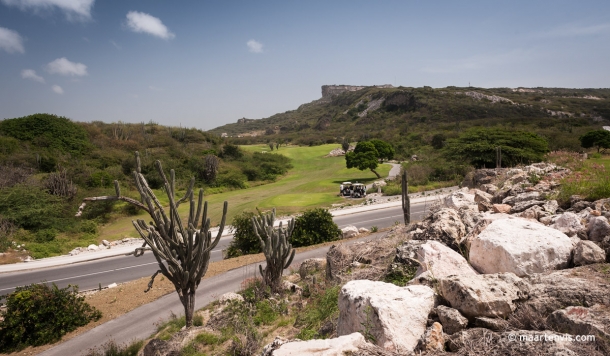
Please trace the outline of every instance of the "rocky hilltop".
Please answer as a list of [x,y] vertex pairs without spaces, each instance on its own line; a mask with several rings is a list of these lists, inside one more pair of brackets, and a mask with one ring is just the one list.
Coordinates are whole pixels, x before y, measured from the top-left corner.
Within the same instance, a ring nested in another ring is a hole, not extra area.
[[563,149],[580,150],[578,137],[588,131],[610,125],[610,89],[515,88],[468,88],[394,87],[390,85],[368,86],[336,85],[323,85],[321,98],[300,106],[296,109],[258,120],[240,119],[235,123],[224,125],[209,131],[220,135],[225,133],[239,144],[249,144],[281,141],[302,145],[312,145],[341,142],[345,136],[353,141],[369,138],[378,138],[390,142],[395,146],[397,155],[406,158],[414,154],[420,155],[430,150],[432,137],[438,134],[451,138],[472,127],[493,127],[508,128],[536,133],[548,139],[552,150]]

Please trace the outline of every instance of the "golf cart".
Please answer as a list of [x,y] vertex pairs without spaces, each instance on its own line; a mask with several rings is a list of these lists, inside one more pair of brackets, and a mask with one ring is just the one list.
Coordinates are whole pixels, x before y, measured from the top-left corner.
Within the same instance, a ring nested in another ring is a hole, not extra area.
[[343,182],[340,187],[340,196],[356,198],[361,198],[366,196],[366,187],[364,184],[360,183]]

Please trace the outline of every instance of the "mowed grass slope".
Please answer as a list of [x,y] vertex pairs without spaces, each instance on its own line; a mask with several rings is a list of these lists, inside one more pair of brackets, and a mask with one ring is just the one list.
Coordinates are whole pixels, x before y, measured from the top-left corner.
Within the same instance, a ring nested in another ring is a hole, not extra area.
[[[275,207],[279,215],[292,214],[309,208],[320,207],[327,207],[334,203],[345,201],[338,194],[340,182],[347,181],[369,183],[377,179],[373,172],[346,168],[344,157],[325,157],[331,150],[337,148],[337,143],[319,146],[309,147],[282,147],[268,154],[282,154],[292,159],[293,168],[284,176],[275,182],[246,189],[205,196],[209,204],[208,211],[213,225],[217,225],[221,218],[223,201],[228,201],[228,224],[235,215],[245,210],[253,211],[256,207],[267,210]],[[100,239],[116,240],[126,236],[138,236],[131,222],[135,217],[125,217],[118,220],[102,228]],[[255,145],[253,146],[239,146],[243,149],[258,152],[269,151],[269,147],[265,145]],[[384,163],[378,167],[377,171],[383,177],[387,177],[391,166]],[[188,213],[188,204],[184,203],[180,207],[181,214],[185,217]],[[142,214],[140,218],[148,219]],[[166,170],[172,168],[164,166]]]

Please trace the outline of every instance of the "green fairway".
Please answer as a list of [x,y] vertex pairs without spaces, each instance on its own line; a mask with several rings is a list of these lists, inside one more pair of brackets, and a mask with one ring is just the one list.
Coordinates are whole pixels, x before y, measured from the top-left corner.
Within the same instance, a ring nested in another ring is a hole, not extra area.
[[[219,223],[222,212],[222,204],[225,200],[229,202],[228,222],[234,216],[245,210],[253,210],[257,207],[264,209],[269,209],[275,207],[279,215],[296,213],[312,207],[327,207],[334,203],[346,200],[338,196],[339,184],[344,181],[367,183],[377,180],[373,172],[346,168],[344,157],[325,157],[332,149],[337,148],[337,143],[319,146],[309,147],[281,147],[278,151],[274,150],[271,154],[282,154],[292,159],[293,168],[284,176],[272,183],[241,190],[232,191],[206,196],[213,225]],[[122,218],[103,228],[100,239],[117,239],[127,235],[136,237],[136,233],[131,223],[132,218]],[[255,152],[269,151],[269,147],[265,145],[239,146],[243,149]],[[392,166],[384,164],[379,166],[377,170],[382,177],[386,178]],[[181,214],[188,215],[188,204],[183,204],[180,208]],[[164,167],[168,170],[172,167]]]

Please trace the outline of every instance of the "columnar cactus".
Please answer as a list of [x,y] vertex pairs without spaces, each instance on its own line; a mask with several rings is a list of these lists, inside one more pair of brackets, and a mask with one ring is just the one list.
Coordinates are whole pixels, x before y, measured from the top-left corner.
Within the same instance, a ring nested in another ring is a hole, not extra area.
[[403,170],[401,178],[402,204],[403,214],[405,226],[409,224],[411,219],[410,206],[410,199],[408,193],[408,181],[407,174],[406,170]]
[[[195,202],[193,190],[195,179],[192,178],[185,195],[177,201],[175,197],[175,170],[170,170],[170,179],[168,180],[159,161],[154,162],[157,170],[164,183],[165,191],[169,199],[169,215],[158,200],[141,173],[139,155],[136,151],[136,169],[133,173],[137,189],[141,196],[141,202],[121,195],[119,183],[115,181],[116,196],[109,196],[85,198],[84,201],[109,200],[121,200],[137,206],[149,213],[153,221],[147,224],[143,219],[134,220],[133,224],[145,243],[134,251],[134,256],[139,257],[147,250],[152,250],[160,269],[153,274],[145,292],[151,289],[156,275],[160,273],[173,283],[185,310],[186,326],[191,328],[195,302],[195,292],[209,265],[211,250],[218,244],[225,225],[228,203],[224,202],[223,213],[218,233],[213,241],[210,229],[210,220],[207,216],[208,206],[207,201],[203,202],[203,189],[199,190],[197,205]],[[189,200],[190,207],[187,223],[183,224],[178,212],[179,204]]]
[[286,228],[283,227],[281,221],[278,229],[274,229],[275,215],[276,217],[275,208],[271,213],[266,215],[261,214],[257,217],[253,217],[252,221],[255,233],[259,240],[266,259],[266,266],[264,270],[260,264],[259,269],[265,284],[271,288],[272,292],[276,293],[281,291],[281,277],[284,269],[290,265],[295,255],[295,251],[292,247],[289,241],[294,229],[294,218],[289,221]]

